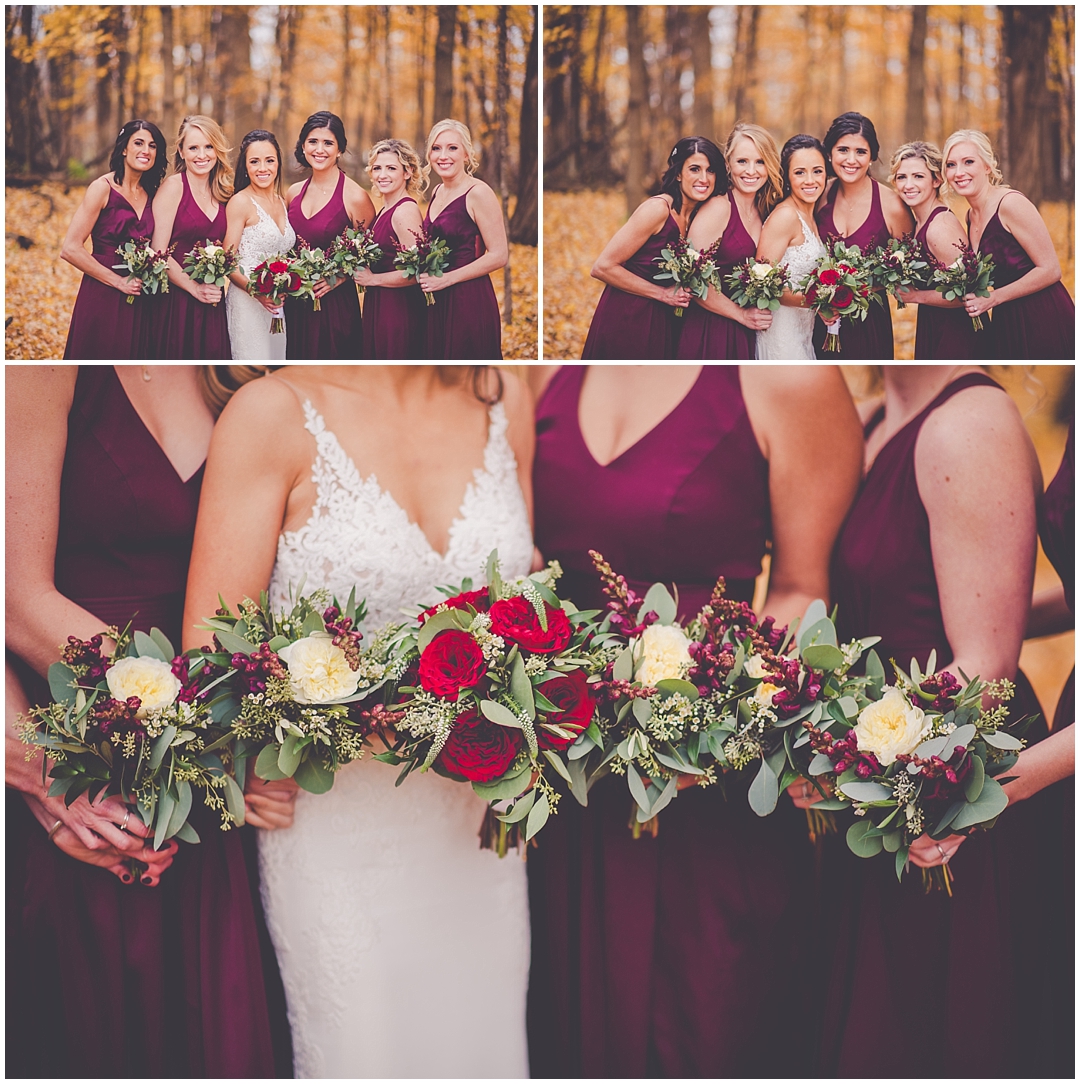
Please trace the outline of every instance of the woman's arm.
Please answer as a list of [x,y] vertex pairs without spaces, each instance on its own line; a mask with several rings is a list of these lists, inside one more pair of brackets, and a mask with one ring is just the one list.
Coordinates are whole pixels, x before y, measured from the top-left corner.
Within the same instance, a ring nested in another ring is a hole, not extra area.
[[[407,248],[416,243],[416,237],[422,229],[422,218],[415,202],[402,200],[392,211],[392,225],[398,242]],[[373,273],[367,268],[363,268],[354,275],[355,282],[364,287],[373,286],[396,288],[408,287],[415,285],[414,281],[406,277],[398,270],[377,274]]]
[[[967,245],[967,236],[960,222],[952,212],[948,211],[944,214],[938,214],[928,226],[926,238],[928,247],[932,256],[947,267],[959,258],[961,249]],[[934,289],[898,291],[897,298],[906,304],[912,303],[944,308],[962,308],[964,303],[961,299],[948,301]]]
[[91,277],[126,294],[137,295],[141,293],[141,282],[135,277],[122,278],[116,271],[98,262],[84,247],[99,216],[107,204],[111,187],[107,178],[102,176],[89,185],[85,196],[70,224],[61,249],[61,258]]
[[466,196],[466,209],[479,228],[486,250],[481,257],[455,270],[445,272],[440,278],[423,273],[416,280],[426,292],[437,292],[457,283],[483,277],[505,266],[510,255],[503,221],[502,208],[492,189],[485,182],[476,182]]
[[[802,242],[803,236],[797,212],[789,206],[780,206],[773,210],[763,225],[757,249],[756,258],[761,261],[766,261],[774,265],[780,262],[788,248]],[[789,285],[785,289],[780,301],[782,305],[790,307],[806,308],[804,295],[792,290]]]
[[914,218],[910,210],[895,191],[884,184],[879,184],[879,189],[883,214],[892,237],[901,238],[914,232],[915,226]]
[[519,483],[525,500],[531,527],[533,522],[532,470],[535,447],[535,425],[534,404],[531,392],[524,382],[512,373],[503,371],[504,395],[503,401],[508,420],[507,437],[516,459]]

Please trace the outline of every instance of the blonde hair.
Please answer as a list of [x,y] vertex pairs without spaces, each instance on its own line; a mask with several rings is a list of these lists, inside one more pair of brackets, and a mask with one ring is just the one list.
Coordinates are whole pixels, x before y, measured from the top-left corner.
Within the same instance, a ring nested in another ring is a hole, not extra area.
[[943,156],[936,144],[926,141],[916,140],[904,144],[897,149],[891,158],[889,180],[895,187],[895,178],[902,161],[913,158],[920,158],[924,160],[931,173],[937,176],[938,181],[935,187],[939,194],[944,185]]
[[981,131],[970,129],[961,129],[951,134],[945,142],[942,154],[943,162],[947,160],[953,147],[962,142],[970,142],[975,146],[979,156],[989,168],[989,181],[992,186],[1008,187],[1004,182],[1002,173],[988,137]]
[[766,182],[755,194],[754,202],[763,221],[771,211],[784,197],[779,151],[773,138],[767,130],[759,125],[746,122],[740,122],[735,124],[722,150],[730,181],[731,173],[731,158],[735,145],[741,137],[749,138],[764,160],[767,176]]
[[432,126],[426,142],[423,171],[425,182],[430,172],[430,152],[436,136],[445,129],[450,129],[456,132],[460,137],[466,153],[465,172],[470,175],[474,174],[479,164],[479,156],[473,145],[469,128],[461,122],[453,119],[445,119]]
[[177,173],[186,171],[186,164],[181,153],[185,136],[189,128],[198,128],[203,132],[215,150],[217,159],[209,180],[211,194],[217,203],[226,203],[233,194],[234,172],[227,158],[232,151],[222,129],[213,119],[203,115],[191,115],[183,118],[179,127],[174,149],[174,168]]
[[382,153],[393,153],[402,165],[407,174],[406,193],[414,199],[419,199],[427,185],[427,176],[418,155],[408,142],[397,139],[389,138],[378,141],[368,153],[366,171],[370,175],[377,156]]

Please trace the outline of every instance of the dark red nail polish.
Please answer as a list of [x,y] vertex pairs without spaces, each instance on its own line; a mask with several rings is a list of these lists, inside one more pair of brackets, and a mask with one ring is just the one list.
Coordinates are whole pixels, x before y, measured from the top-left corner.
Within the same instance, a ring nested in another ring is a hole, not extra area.
[[144,876],[140,879],[144,885],[148,885],[152,884],[152,878],[148,876]]
[[123,882],[129,884],[132,882],[132,878],[130,874],[124,874],[121,878]]

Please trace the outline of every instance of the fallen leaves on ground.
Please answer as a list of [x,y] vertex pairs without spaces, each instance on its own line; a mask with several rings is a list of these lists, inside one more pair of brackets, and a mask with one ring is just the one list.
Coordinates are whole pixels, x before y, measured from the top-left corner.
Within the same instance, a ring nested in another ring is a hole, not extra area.
[[[504,323],[502,330],[502,349],[504,358],[508,360],[538,360],[538,297],[538,257],[536,248],[517,244],[510,244],[511,283],[513,307],[512,320],[509,325]],[[491,274],[501,313],[503,306],[503,270]]]

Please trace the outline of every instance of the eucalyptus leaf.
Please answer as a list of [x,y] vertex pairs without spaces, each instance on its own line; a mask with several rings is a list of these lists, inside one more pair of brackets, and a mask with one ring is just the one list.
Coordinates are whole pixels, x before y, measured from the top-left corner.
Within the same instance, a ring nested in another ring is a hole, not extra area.
[[866,656],[865,673],[870,680],[870,685],[877,694],[877,699],[881,696],[886,680],[885,670],[879,656],[875,650],[870,650]]
[[973,802],[966,803],[952,823],[953,831],[959,831],[986,822],[999,815],[1008,806],[1008,798],[1002,786],[993,778],[985,778],[978,799]]
[[326,767],[320,755],[313,749],[307,757],[303,758],[295,772],[294,777],[298,785],[307,792],[315,794],[322,794],[327,792],[334,786],[334,773]]
[[73,705],[75,701],[76,690],[73,685],[78,681],[72,669],[62,662],[55,662],[48,667],[48,678],[52,700],[64,705]]
[[658,797],[652,806],[649,814],[650,818],[655,816],[670,803],[677,793],[678,789],[678,776],[673,776],[667,783]]
[[303,622],[301,627],[301,631],[304,638],[320,632],[326,632],[325,623],[320,613],[316,611],[309,612]]
[[581,734],[575,742],[567,751],[568,760],[572,762],[578,760],[587,756],[590,751],[597,747],[587,733]]
[[560,776],[568,782],[573,782],[568,770],[559,756],[554,751],[546,749],[542,751],[545,757]]
[[171,661],[171,656],[167,658],[157,643],[147,634],[137,629],[133,635],[134,643],[139,656],[154,658],[166,662]]
[[287,637],[280,635],[274,637],[269,641],[268,645],[271,651],[278,653],[283,649],[289,645],[290,641]]
[[833,770],[832,760],[825,754],[819,752],[814,755],[808,767],[808,774],[811,776],[819,776],[827,773]]
[[882,837],[882,840],[885,851],[891,853],[898,853],[903,840],[903,830],[898,828]]
[[158,802],[155,819],[157,825],[154,836],[154,850],[159,850],[165,841],[172,813],[177,802],[171,791],[163,789]]
[[521,729],[521,721],[509,708],[495,701],[487,700],[482,700],[480,706],[482,714],[490,721],[499,725],[512,728]]
[[157,738],[153,739],[149,764],[150,770],[155,771],[160,767],[166,753],[177,733],[177,727],[168,724]]
[[278,769],[287,777],[293,776],[299,766],[302,754],[302,749],[299,744],[302,739],[298,738],[295,734],[287,733],[284,738],[278,754],[277,763]]
[[255,764],[255,773],[258,778],[266,780],[278,780],[286,778],[286,773],[282,772],[278,766],[279,751],[277,746],[272,743],[265,746],[258,754]]
[[837,702],[838,706],[847,720],[858,716],[859,712],[858,704],[854,697],[850,696],[841,696]]
[[628,645],[616,658],[614,664],[612,674],[614,680],[631,681],[633,677],[633,649]]
[[643,726],[648,723],[654,713],[651,705],[647,699],[643,698],[635,698],[633,701],[633,714],[638,723]]
[[696,776],[705,775],[703,770],[675,757],[667,755],[655,749],[653,751],[656,760],[661,764],[677,772]]
[[519,653],[514,660],[511,672],[511,694],[519,708],[527,715],[530,720],[535,720],[536,714],[536,708],[532,684],[525,671],[524,662]]
[[632,765],[628,765],[626,772],[627,781],[631,793],[640,810],[648,814],[650,808],[650,804],[645,787],[641,779],[636,770]]
[[862,802],[872,802],[883,801],[892,797],[892,790],[882,784],[870,781],[857,781],[843,784],[838,789],[848,797],[855,801]]
[[670,625],[674,623],[677,613],[677,607],[673,597],[664,584],[655,582],[648,590],[638,611],[637,620],[642,621],[645,614],[652,612],[657,613],[657,623],[664,625]]
[[748,801],[752,809],[760,818],[772,813],[776,806],[779,794],[778,777],[767,761],[763,759],[759,771],[750,785],[748,792]]
[[960,799],[950,804],[946,811],[930,834],[935,837],[940,837],[953,823],[959,814],[967,804],[964,800]]
[[201,842],[200,838],[195,829],[191,826],[190,822],[185,821],[175,834],[175,838],[190,844],[197,844]]
[[427,647],[436,636],[442,632],[452,629],[460,629],[457,617],[457,611],[450,609],[430,615],[426,620],[424,624],[417,633],[417,650],[422,654]]
[[475,793],[489,802],[515,798],[527,788],[532,772],[531,764],[527,761],[522,768],[512,774],[490,783],[483,784],[474,782],[471,787]]
[[158,627],[152,627],[150,631],[150,637],[162,652],[164,657],[165,661],[170,662],[177,655],[170,640]]
[[905,846],[901,846],[896,854],[895,865],[895,869],[897,880],[901,881],[907,863],[909,848]]
[[816,624],[829,615],[824,602],[820,599],[815,599],[808,606],[798,624],[799,633],[798,638],[798,645],[801,650],[804,645],[811,642],[809,634]]
[[525,836],[527,841],[531,839],[542,829],[546,822],[550,812],[548,799],[546,795],[541,795],[532,808],[528,815]]
[[827,672],[833,671],[843,665],[844,659],[843,653],[837,647],[830,644],[820,643],[808,646],[801,651],[802,662],[810,669]]
[[191,784],[186,780],[181,780],[178,785],[178,799],[170,816],[169,823],[165,838],[170,839],[177,833],[186,821],[191,809],[193,798]]
[[222,646],[230,655],[240,653],[247,655],[253,654],[257,650],[257,646],[231,632],[220,630],[215,633]]
[[678,679],[662,679],[656,683],[656,687],[665,698],[678,693],[692,702],[698,700],[700,696],[697,687],[690,682]]
[[857,856],[863,858],[870,858],[880,853],[883,848],[882,838],[879,834],[867,835],[875,830],[873,823],[867,818],[862,818],[855,821],[848,829],[845,837],[850,850]]
[[837,647],[837,640],[835,628],[831,620],[826,615],[806,628],[805,632],[801,633],[799,638],[800,652],[805,659],[805,651],[807,647],[818,645],[826,645]]
[[967,724],[959,727],[946,737],[949,739],[946,749],[951,749],[957,746],[967,747],[975,737],[977,730],[975,726],[971,724]]
[[965,784],[965,795],[968,802],[976,802],[981,794],[986,776],[983,760],[977,756],[972,756],[972,771]]
[[529,813],[533,807],[537,792],[534,790],[530,791],[514,804],[513,808],[508,813],[497,817],[501,822],[509,824],[517,822],[524,819]]
[[950,736],[947,735],[930,739],[920,744],[915,751],[915,755],[921,759],[928,759],[934,756],[940,756],[946,746],[949,742]]
[[580,805],[587,806],[588,783],[586,775],[586,759],[577,758],[569,761],[568,768],[570,779],[571,792]]
[[1011,750],[1020,750],[1024,747],[1021,742],[1010,734],[1000,730],[991,732],[982,732],[981,737],[988,744],[1000,749]]

